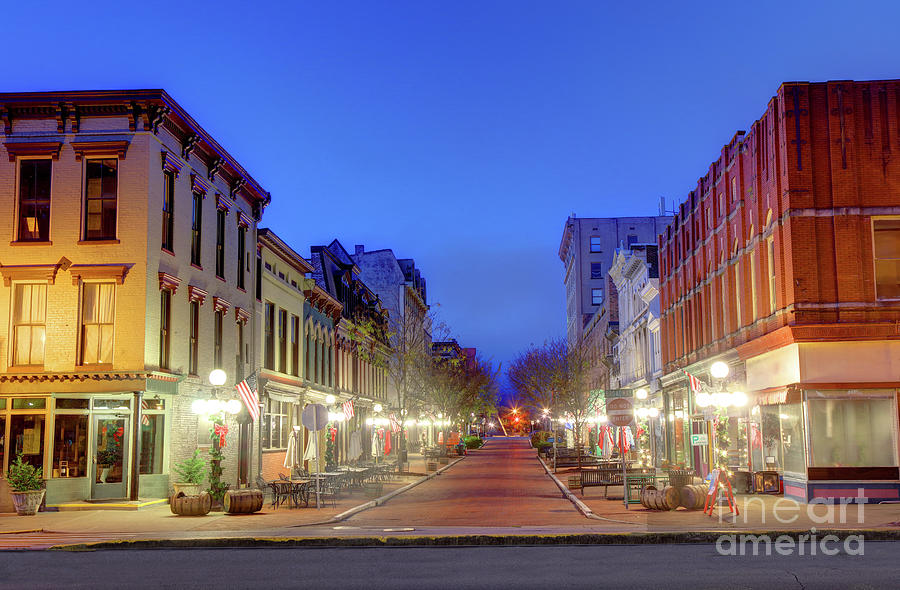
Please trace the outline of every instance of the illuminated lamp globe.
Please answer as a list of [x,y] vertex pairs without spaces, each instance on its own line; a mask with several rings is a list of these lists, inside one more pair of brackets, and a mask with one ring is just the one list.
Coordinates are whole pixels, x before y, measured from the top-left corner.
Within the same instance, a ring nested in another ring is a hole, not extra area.
[[334,395],[328,394],[330,395],[326,395],[325,402],[330,405],[335,403],[336,399]]
[[231,399],[226,404],[226,411],[230,414],[236,414],[240,413],[241,409],[241,402],[235,399]]
[[701,392],[696,395],[695,402],[698,407],[707,407],[712,404],[712,400],[710,394],[705,392]]
[[382,405],[378,403],[375,403],[373,407],[374,412],[381,412],[383,409]]
[[745,392],[737,391],[732,394],[732,405],[737,407],[741,407],[745,406],[748,402],[748,397]]
[[647,399],[648,395],[648,391],[644,388],[640,388],[636,390],[635,394],[636,398],[642,400]]
[[227,379],[226,372],[221,369],[214,369],[209,376],[209,381],[211,385],[216,386],[223,386]]
[[648,409],[648,416],[654,418],[658,417],[659,416],[659,412],[658,408],[654,407],[652,407]]
[[729,367],[725,362],[719,361],[715,361],[710,367],[710,373],[714,378],[718,379],[722,379],[728,376],[729,372]]
[[191,407],[192,413],[197,414],[206,414],[207,400],[201,399],[195,399],[192,403]]

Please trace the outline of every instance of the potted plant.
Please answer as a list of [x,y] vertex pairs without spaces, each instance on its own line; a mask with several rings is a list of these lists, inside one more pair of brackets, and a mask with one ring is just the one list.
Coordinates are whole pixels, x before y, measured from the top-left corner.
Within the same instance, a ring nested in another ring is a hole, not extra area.
[[199,455],[199,449],[195,449],[192,457],[186,460],[176,463],[173,468],[178,477],[178,481],[173,483],[175,494],[181,492],[187,495],[196,495],[200,494],[206,466],[205,462]]
[[14,463],[10,466],[7,481],[11,489],[12,500],[18,515],[35,515],[43,500],[45,492],[41,469],[23,461],[23,456],[21,452]]

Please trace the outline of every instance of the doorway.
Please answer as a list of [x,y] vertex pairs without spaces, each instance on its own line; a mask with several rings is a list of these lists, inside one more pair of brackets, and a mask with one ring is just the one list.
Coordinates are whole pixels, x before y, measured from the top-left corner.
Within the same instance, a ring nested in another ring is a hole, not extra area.
[[91,498],[95,500],[127,498],[128,473],[129,425],[129,416],[105,415],[94,415],[92,424],[94,435],[92,443],[92,456],[94,464],[92,475]]

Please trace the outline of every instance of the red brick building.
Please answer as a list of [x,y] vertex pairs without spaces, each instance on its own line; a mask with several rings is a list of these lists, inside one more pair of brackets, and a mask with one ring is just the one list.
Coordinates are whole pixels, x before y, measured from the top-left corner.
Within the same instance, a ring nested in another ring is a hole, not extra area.
[[[899,498],[897,393],[900,386],[900,80],[862,82],[784,83],[748,132],[737,132],[679,208],[672,224],[659,239],[665,406],[668,460],[693,466],[702,473],[718,465],[735,472],[774,471],[782,476],[786,495],[803,499],[856,496],[860,487],[871,502]],[[731,367],[725,379],[712,379],[708,368],[719,359]],[[704,381],[703,396],[690,393],[684,369]],[[692,445],[690,434],[709,434],[710,446]]]

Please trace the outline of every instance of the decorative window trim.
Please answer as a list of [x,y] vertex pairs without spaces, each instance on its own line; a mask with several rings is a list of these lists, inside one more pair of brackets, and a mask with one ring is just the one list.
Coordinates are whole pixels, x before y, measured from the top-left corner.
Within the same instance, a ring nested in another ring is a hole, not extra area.
[[72,277],[73,285],[78,286],[85,279],[93,279],[114,280],[116,284],[120,285],[124,283],[125,278],[132,265],[130,264],[82,264],[80,265],[72,265],[68,269]]
[[188,296],[189,302],[197,301],[202,307],[208,294],[208,292],[193,285],[188,285]]
[[219,312],[219,311],[226,312],[230,309],[231,305],[228,301],[220,297],[213,296],[213,301],[214,311]]
[[216,205],[217,209],[222,210],[226,212],[227,215],[235,205],[235,203],[220,193],[216,192]]
[[85,157],[104,156],[115,155],[120,159],[124,161],[129,144],[127,140],[119,141],[100,141],[78,142],[72,142],[71,145],[75,153],[75,157],[76,161],[80,161]]
[[159,289],[169,291],[173,294],[177,293],[177,289],[181,282],[179,278],[168,273],[159,271],[158,275],[159,283]]
[[163,172],[170,172],[177,178],[179,175],[184,164],[174,155],[166,151],[161,151],[162,165]]
[[243,211],[238,210],[237,222],[238,226],[243,227],[249,229],[251,226],[252,222],[250,217],[246,215]]
[[10,162],[15,162],[17,157],[28,156],[49,156],[55,161],[59,159],[59,155],[62,143],[60,142],[20,142],[16,143],[6,143],[5,146],[7,150]]
[[2,274],[4,286],[11,286],[12,281],[45,281],[51,285],[55,284],[56,275],[59,269],[59,265],[7,265],[5,266],[0,266],[0,274]]
[[206,193],[210,190],[211,186],[208,181],[205,180],[199,175],[191,173],[191,189],[193,193],[202,195],[205,197]]
[[235,307],[235,319],[236,323],[242,325],[246,325],[249,321],[250,317],[250,313],[246,310],[239,307]]

